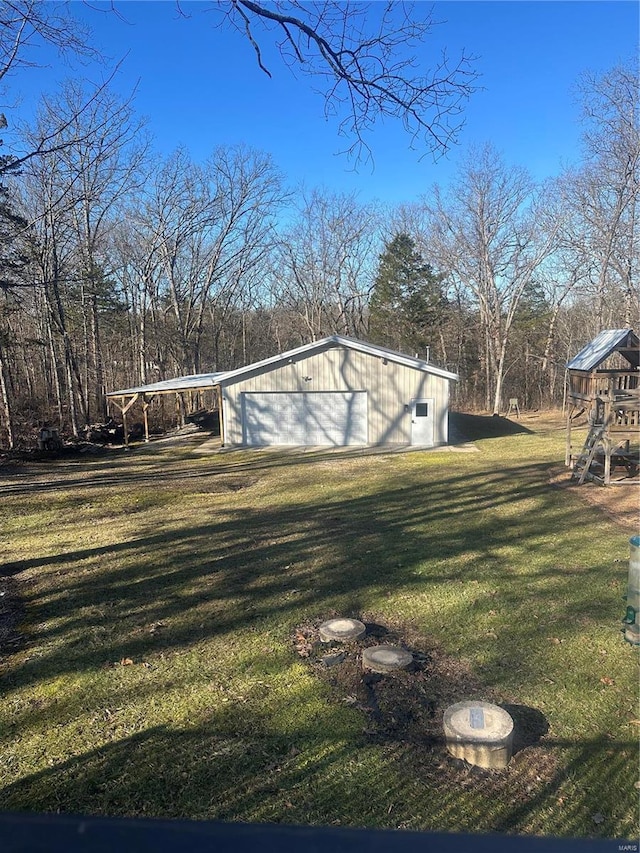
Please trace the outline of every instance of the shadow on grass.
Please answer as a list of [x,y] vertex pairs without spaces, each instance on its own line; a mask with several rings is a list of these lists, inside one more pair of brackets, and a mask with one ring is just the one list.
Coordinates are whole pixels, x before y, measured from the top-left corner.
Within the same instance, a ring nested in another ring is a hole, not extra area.
[[[211,517],[192,524],[141,525],[135,538],[20,560],[1,567],[6,574],[37,573],[38,581],[23,590],[35,651],[4,672],[5,691],[76,674],[96,673],[125,658],[150,664],[148,683],[126,679],[132,667],[106,670],[118,676],[95,696],[58,688],[54,701],[15,709],[4,735],[18,737],[28,725],[63,726],[85,713],[87,701],[107,711],[125,704],[131,693],[150,707],[158,690],[189,688],[190,672],[163,683],[164,661],[213,639],[230,640],[276,630],[276,649],[257,662],[250,653],[234,663],[236,673],[261,667],[282,673],[296,660],[282,639],[302,620],[336,612],[354,616],[383,609],[384,600],[422,601],[421,628],[426,633],[458,632],[461,650],[469,644],[483,661],[482,678],[487,687],[502,685],[506,673],[517,672],[520,685],[539,679],[549,653],[613,616],[612,590],[603,579],[603,558],[595,559],[570,501],[547,485],[547,463],[457,472],[435,479],[432,470],[415,470],[381,493],[309,500],[282,506],[212,508]],[[602,811],[601,787],[616,782],[633,753],[633,745],[622,742],[542,740],[545,749],[563,756],[544,785],[522,773],[514,792],[514,774],[479,776],[451,764],[437,743],[416,767],[414,743],[371,744],[360,727],[329,704],[321,716],[282,726],[291,709],[284,702],[268,704],[257,687],[249,703],[215,708],[191,727],[150,724],[145,730],[123,738],[114,728],[101,746],[7,785],[0,794],[1,808],[112,814],[322,823],[433,829],[584,834],[589,814]],[[630,798],[627,790],[593,834],[618,836]],[[301,464],[300,457],[262,458],[261,465]],[[191,480],[194,493],[213,475],[209,470]],[[526,758],[533,741],[522,745],[513,762]],[[89,485],[109,492],[113,480]],[[241,459],[239,465],[256,470],[254,462]],[[498,634],[491,629],[496,615],[501,619]],[[570,797],[559,793],[568,781]]]
[[518,434],[532,434],[533,431],[519,423],[499,415],[481,415],[453,412],[449,413],[449,425],[452,442],[465,441],[474,441],[484,439],[498,438]]
[[[171,488],[178,484],[209,481],[212,476],[221,478],[220,489],[225,488],[224,481],[241,472],[246,472],[255,478],[261,472],[292,466],[313,466],[319,463],[331,462],[337,463],[373,454],[381,457],[395,455],[398,448],[380,446],[333,448],[315,448],[302,453],[300,447],[282,448],[271,447],[250,449],[239,447],[226,448],[222,451],[223,459],[212,461],[211,453],[200,448],[203,441],[190,437],[191,445],[187,450],[170,447],[165,451],[167,459],[162,466],[158,466],[158,454],[164,452],[151,445],[141,445],[132,449],[129,455],[113,457],[108,460],[77,460],[77,465],[61,466],[54,462],[45,469],[20,470],[0,479],[0,493],[10,495],[30,495],[64,489],[90,490],[116,486],[123,488],[156,484],[161,488]],[[533,430],[501,416],[476,415],[451,412],[449,416],[450,444],[521,434],[531,434]],[[198,457],[207,464],[188,470],[184,464],[183,455],[191,464]],[[427,452],[438,452],[436,448]]]
[[[359,615],[381,599],[398,595],[436,598],[457,587],[459,592],[432,615],[435,628],[468,624],[471,619],[487,621],[496,610],[508,616],[508,632],[501,640],[488,628],[473,641],[486,651],[485,677],[499,678],[502,669],[513,664],[525,678],[528,665],[537,676],[535,657],[548,642],[545,631],[562,640],[584,630],[585,621],[600,619],[611,603],[611,590],[600,583],[601,565],[559,566],[554,539],[561,534],[573,561],[586,546],[571,505],[547,487],[545,464],[502,470],[484,470],[418,486],[407,483],[382,494],[272,508],[228,510],[222,519],[213,511],[211,523],[142,531],[137,538],[4,564],[1,570],[6,576],[37,569],[41,586],[29,586],[24,591],[30,623],[38,626],[38,641],[46,649],[6,675],[6,684],[16,687],[63,674],[95,669],[124,658],[146,659],[236,631],[247,631],[270,622],[288,626],[330,611]],[[537,510],[514,514],[514,506],[535,500]]]
[[545,716],[537,709],[517,704],[503,703],[502,706],[512,718],[514,726],[512,751],[514,755],[530,746],[539,742],[549,731],[549,724]]
[[[596,741],[574,742],[548,738],[537,753],[514,759],[505,771],[484,771],[449,756],[443,744],[369,744],[366,738],[337,726],[321,737],[311,722],[285,734],[264,732],[264,720],[247,713],[239,729],[215,712],[205,723],[188,729],[161,725],[112,742],[14,782],[0,791],[1,809],[100,815],[211,819],[234,821],[436,829],[454,832],[540,832],[536,814],[543,813],[546,833],[562,836],[581,835],[590,817],[604,811],[602,793],[616,784],[636,744]],[[593,836],[620,837],[630,830],[620,803],[593,825]],[[536,772],[541,761],[551,761],[555,768],[541,784]]]

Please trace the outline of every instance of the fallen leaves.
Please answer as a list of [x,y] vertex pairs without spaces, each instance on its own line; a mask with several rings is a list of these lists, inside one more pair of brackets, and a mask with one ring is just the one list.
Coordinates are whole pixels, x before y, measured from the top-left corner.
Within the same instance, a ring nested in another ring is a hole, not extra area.
[[603,676],[605,677],[600,678],[600,683],[601,683],[606,686],[611,686],[615,685],[615,680],[607,676]]
[[305,658],[309,657],[313,649],[313,645],[307,633],[298,628],[295,632],[294,644],[297,652],[301,657]]
[[[137,665],[136,663],[131,657],[124,657],[117,661],[113,662],[109,661],[102,664],[102,669],[109,669],[117,667],[124,667]],[[139,665],[147,669],[152,669],[155,667],[146,661],[140,661]]]

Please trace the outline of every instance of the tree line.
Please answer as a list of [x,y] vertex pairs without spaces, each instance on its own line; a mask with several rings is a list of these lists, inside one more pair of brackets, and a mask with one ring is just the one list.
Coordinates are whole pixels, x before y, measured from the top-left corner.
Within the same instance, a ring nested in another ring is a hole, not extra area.
[[524,168],[510,164],[491,143],[468,151],[449,186],[426,188],[421,200],[395,209],[319,188],[292,190],[267,153],[241,146],[216,148],[205,162],[195,162],[185,148],[159,160],[131,101],[119,98],[105,85],[91,92],[74,82],[42,101],[38,116],[22,136],[26,158],[3,156],[0,171],[0,442],[5,448],[31,444],[43,421],[71,436],[108,417],[105,392],[186,374],[231,369],[332,333],[354,336],[418,355],[459,374],[454,406],[500,412],[509,397],[518,397],[521,408],[562,405],[565,361],[600,330],[638,324],[638,88],[633,66],[621,64],[606,73],[581,79],[583,145],[580,161],[544,183],[536,183]]

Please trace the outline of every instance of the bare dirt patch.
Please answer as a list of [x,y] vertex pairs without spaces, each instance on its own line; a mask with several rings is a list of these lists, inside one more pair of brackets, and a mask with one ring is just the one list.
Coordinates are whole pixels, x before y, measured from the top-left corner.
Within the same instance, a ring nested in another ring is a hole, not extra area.
[[[572,478],[570,469],[560,464],[549,468],[549,482],[552,487],[568,491],[589,505],[595,507],[608,519],[632,535],[640,530],[640,479],[636,478],[627,482],[623,482],[605,487],[591,481],[586,482],[579,486]],[[565,417],[559,411],[541,411],[523,414],[519,422],[536,432],[551,432],[564,433],[566,429]]]
[[[324,619],[300,626],[294,633],[293,642],[297,652],[307,663],[315,675],[330,686],[334,701],[346,703],[363,714],[363,736],[367,742],[377,744],[396,757],[398,763],[419,774],[426,784],[441,787],[452,786],[479,787],[487,798],[508,798],[510,803],[529,800],[534,790],[541,789],[553,780],[558,764],[557,750],[545,745],[544,739],[550,727],[542,713],[499,694],[483,685],[466,662],[446,654],[437,644],[408,625],[381,624],[372,614],[362,614],[359,618],[366,623],[367,632],[361,640],[350,643],[325,643],[320,641],[318,627]],[[444,711],[450,705],[470,698],[483,699],[501,705],[514,719],[514,754],[509,766],[503,770],[488,770],[473,766],[448,754],[442,728]],[[383,675],[363,671],[361,650],[380,643],[399,645],[412,652],[415,661],[409,670]]]
[[549,470],[549,482],[555,488],[565,490],[575,495],[586,503],[597,508],[610,520],[620,527],[635,533],[640,526],[640,482],[636,481],[627,484],[613,485],[605,487],[592,482],[586,482],[579,486],[571,476],[570,470],[565,467],[555,466]]

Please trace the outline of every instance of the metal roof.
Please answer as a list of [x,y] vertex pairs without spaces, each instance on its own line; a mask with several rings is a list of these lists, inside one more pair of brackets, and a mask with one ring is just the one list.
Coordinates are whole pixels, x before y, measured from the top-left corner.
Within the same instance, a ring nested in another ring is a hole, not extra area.
[[220,381],[221,385],[227,385],[243,378],[248,374],[258,372],[270,367],[275,367],[282,363],[313,355],[340,346],[398,363],[419,370],[457,381],[458,376],[435,366],[421,359],[409,356],[387,348],[344,336],[334,335],[299,347],[250,365],[224,373]]
[[267,369],[276,367],[280,364],[290,362],[341,346],[387,360],[447,379],[457,381],[458,375],[437,367],[424,360],[406,355],[387,348],[339,335],[333,335],[243,367],[224,372],[190,375],[141,386],[116,391],[108,392],[107,397],[130,396],[140,393],[149,394],[175,392],[213,387],[217,385],[226,386],[241,380],[249,375],[259,373]]
[[204,374],[196,374],[184,376],[140,386],[115,391],[106,393],[108,397],[123,396],[131,396],[138,393],[166,393],[187,390],[203,389],[214,387],[219,384],[219,377],[225,375],[222,373],[208,373]]
[[615,351],[619,350],[630,362],[634,367],[638,367],[638,357],[633,358],[633,353],[625,350],[622,344],[637,350],[639,339],[631,329],[605,330],[601,332],[578,353],[566,366],[571,370],[591,371],[601,363]]

